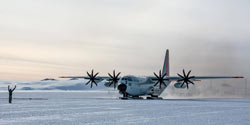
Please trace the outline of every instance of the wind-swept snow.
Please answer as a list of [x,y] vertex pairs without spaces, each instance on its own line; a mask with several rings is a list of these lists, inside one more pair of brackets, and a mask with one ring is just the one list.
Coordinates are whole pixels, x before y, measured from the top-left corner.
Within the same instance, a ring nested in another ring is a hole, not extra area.
[[14,97],[13,104],[8,104],[7,96],[8,92],[0,92],[0,125],[21,124],[25,125],[44,124],[56,124],[60,125],[65,124],[69,125],[70,124],[108,124],[106,125],[115,124],[132,124],[136,125],[141,124],[146,124],[150,125],[154,124],[187,125],[206,125],[239,124],[247,125],[250,124],[250,99],[177,99],[155,100],[121,100],[117,99],[118,95],[116,91],[111,90],[106,92],[102,91],[72,92],[18,92],[14,93]]

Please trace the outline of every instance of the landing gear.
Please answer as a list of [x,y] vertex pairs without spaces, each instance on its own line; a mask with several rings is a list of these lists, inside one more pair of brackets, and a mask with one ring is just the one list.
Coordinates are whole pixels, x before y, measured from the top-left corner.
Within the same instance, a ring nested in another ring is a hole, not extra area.
[[125,100],[140,100],[145,98],[138,96],[128,96],[126,97],[120,97],[120,99]]
[[155,95],[151,95],[150,97],[147,97],[147,99],[156,100],[162,100],[164,98],[160,97],[159,97]]
[[137,96],[132,96],[132,99],[145,99],[143,97]]
[[128,93],[123,91],[124,92],[120,92],[121,95],[122,93],[123,97],[118,97],[123,100],[127,100],[129,97]]
[[124,97],[119,97],[119,99],[126,100],[131,99],[131,97],[125,96],[127,97],[122,96]]

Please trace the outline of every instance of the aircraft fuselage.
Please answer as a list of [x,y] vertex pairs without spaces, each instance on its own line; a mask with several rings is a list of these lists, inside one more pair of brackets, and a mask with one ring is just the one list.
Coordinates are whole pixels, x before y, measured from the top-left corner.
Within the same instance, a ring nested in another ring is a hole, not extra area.
[[122,84],[126,85],[127,88],[126,91],[130,96],[141,96],[148,95],[159,96],[161,94],[170,83],[170,81],[167,81],[166,84],[167,86],[162,86],[160,90],[159,85],[155,86],[153,85],[156,83],[149,78],[147,77],[138,77],[130,75],[129,76],[125,76],[120,79],[119,81],[119,85]]

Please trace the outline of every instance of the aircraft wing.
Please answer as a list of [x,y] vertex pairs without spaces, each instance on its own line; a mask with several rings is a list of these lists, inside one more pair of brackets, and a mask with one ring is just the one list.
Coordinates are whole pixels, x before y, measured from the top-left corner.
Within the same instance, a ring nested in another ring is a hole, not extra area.
[[82,76],[61,76],[58,78],[65,78],[78,79],[83,79],[88,77]]
[[[199,80],[212,79],[230,79],[241,78],[245,78],[241,76],[194,76],[194,77],[190,79],[193,81]],[[175,81],[183,79],[182,78],[178,76],[168,76],[164,77],[164,78],[170,81]]]
[[[190,78],[190,80],[195,81],[197,81],[209,79],[232,79],[241,78],[245,78],[241,76],[195,76],[192,78]],[[182,77],[178,76],[166,76],[165,75],[164,80],[175,81],[177,81],[182,79]],[[156,77],[153,77],[153,76],[149,78],[152,80],[156,79]]]
[[99,72],[95,73],[94,74],[94,70],[93,69],[90,73],[88,72],[87,71],[87,76],[62,76],[58,78],[64,78],[79,79],[88,79],[88,82],[84,83],[87,85],[90,83],[92,89],[92,87],[94,83],[97,87],[97,83],[102,82],[100,81],[106,80],[110,82],[106,82],[105,85],[106,87],[106,84],[109,88],[113,83],[115,89],[116,85],[118,82],[120,78],[119,76],[121,72],[120,71],[117,75],[115,72],[115,70],[113,70],[113,74],[112,76],[109,72],[108,75],[109,76],[98,76]]
[[[87,79],[90,77],[86,76],[62,76],[58,78],[64,78],[77,79]],[[111,77],[103,76],[96,76],[96,78],[100,80],[108,79]]]

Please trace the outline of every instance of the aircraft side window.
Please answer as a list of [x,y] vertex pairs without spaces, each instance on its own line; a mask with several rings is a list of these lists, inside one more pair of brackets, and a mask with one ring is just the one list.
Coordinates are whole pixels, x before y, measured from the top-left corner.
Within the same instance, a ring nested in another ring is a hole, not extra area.
[[132,79],[130,78],[128,78],[128,81],[132,81]]

